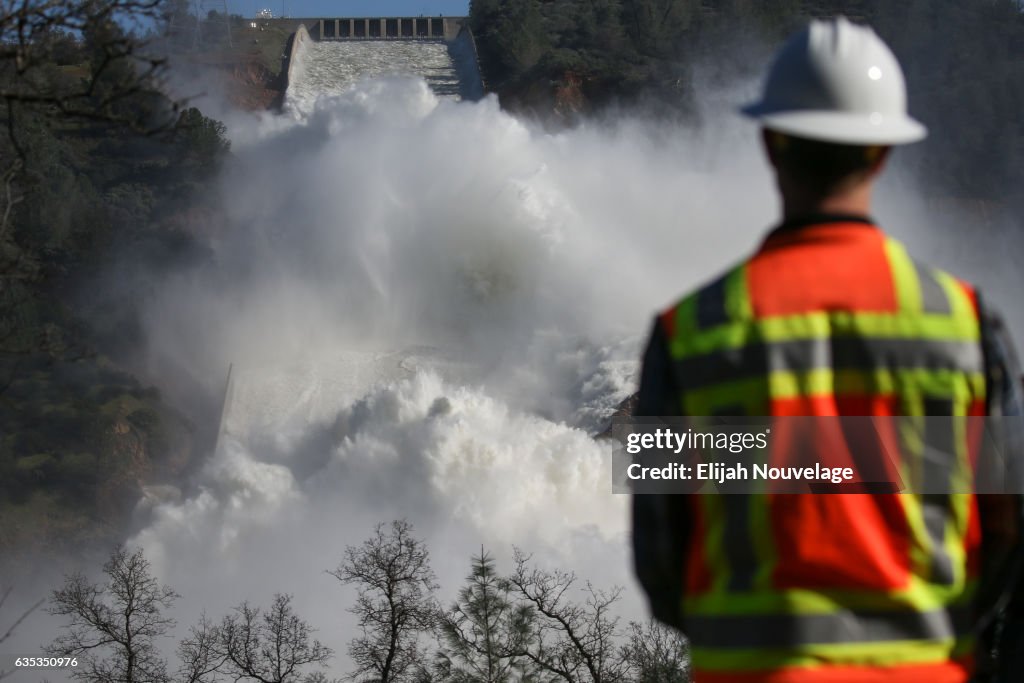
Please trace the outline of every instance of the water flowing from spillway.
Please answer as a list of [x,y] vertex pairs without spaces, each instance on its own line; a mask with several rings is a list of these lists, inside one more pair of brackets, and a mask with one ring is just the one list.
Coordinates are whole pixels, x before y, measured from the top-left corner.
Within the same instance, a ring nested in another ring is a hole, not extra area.
[[[654,311],[754,248],[775,214],[770,176],[759,156],[755,129],[730,114],[750,86],[705,94],[704,127],[666,129],[632,119],[549,134],[502,112],[493,96],[474,103],[439,96],[431,87],[447,79],[442,45],[393,42],[419,68],[427,64],[434,80],[395,72],[393,61],[365,43],[314,44],[287,97],[290,115],[233,130],[235,159],[221,181],[228,220],[211,243],[212,261],[161,280],[146,323],[153,376],[182,377],[216,392],[230,363],[236,368],[219,446],[181,501],[154,501],[135,542],[144,546],[157,574],[184,596],[176,615],[183,626],[195,622],[201,609],[216,618],[243,599],[266,604],[274,592],[294,593],[296,607],[340,654],[354,631],[345,609],[354,597],[326,573],[380,521],[406,517],[427,540],[446,596],[452,596],[480,544],[494,552],[505,570],[514,544],[534,553],[540,563],[573,570],[600,585],[626,584],[623,613],[638,617],[643,605],[629,568],[627,499],[611,494],[610,448],[592,438],[616,404],[634,390],[640,347]],[[905,203],[899,183],[878,212],[912,226],[920,208]],[[915,247],[929,250],[925,233],[893,227]],[[334,674],[347,670],[339,654]]]
[[460,90],[460,74],[447,43],[440,40],[355,40],[310,42],[302,46],[296,56],[300,63],[287,92],[287,105],[292,111],[307,112],[320,97],[342,94],[349,90],[359,81],[364,79],[399,74],[418,76],[426,81],[436,94],[443,97],[458,97]]
[[[215,391],[231,363],[234,377],[219,447],[180,501],[153,502],[144,527],[133,540],[145,548],[159,576],[184,596],[178,618],[183,625],[196,622],[200,608],[217,617],[242,600],[266,603],[274,592],[295,593],[296,607],[340,654],[333,674],[346,672],[345,643],[356,632],[347,608],[354,595],[326,573],[379,522],[407,517],[429,544],[446,600],[454,596],[474,552],[484,545],[507,571],[513,546],[521,547],[547,566],[574,570],[601,586],[628,585],[621,613],[638,618],[644,611],[629,566],[627,498],[611,494],[610,447],[594,439],[617,404],[634,390],[640,346],[654,310],[728,260],[726,243],[751,245],[761,225],[752,207],[770,202],[767,185],[754,194],[750,208],[727,228],[731,208],[706,206],[715,184],[715,145],[726,144],[736,129],[694,145],[635,123],[550,135],[501,112],[494,97],[473,104],[438,94],[423,77],[393,73],[321,92],[324,75],[310,53],[288,99],[289,117],[235,133],[235,162],[222,179],[230,221],[214,242],[215,263],[162,282],[147,322],[155,374],[186,373]],[[677,249],[681,229],[692,230],[693,244]],[[359,70],[343,60],[336,83]],[[694,211],[709,221],[698,227]]]

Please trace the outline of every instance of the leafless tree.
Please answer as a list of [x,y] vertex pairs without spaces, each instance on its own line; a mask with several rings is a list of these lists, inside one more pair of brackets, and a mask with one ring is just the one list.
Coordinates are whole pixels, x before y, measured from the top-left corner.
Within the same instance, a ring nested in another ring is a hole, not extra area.
[[290,595],[277,594],[265,612],[244,602],[215,626],[204,617],[198,627],[194,627],[177,650],[182,663],[179,678],[190,683],[204,683],[226,677],[233,681],[251,680],[261,683],[297,683],[301,681],[326,681],[322,673],[305,671],[310,667],[323,667],[333,655],[333,651],[312,637],[314,630],[294,612]]
[[180,665],[177,679],[185,683],[208,683],[215,680],[226,661],[226,656],[219,644],[219,636],[216,624],[212,623],[204,613],[199,624],[190,628],[189,636],[179,644],[177,651]]
[[[2,644],[10,638],[15,632],[18,627],[22,623],[37,609],[42,605],[44,601],[40,600],[21,613],[0,635],[0,644]],[[13,589],[9,587],[0,594],[0,610],[2,610],[10,596]],[[0,669],[0,681],[14,672],[12,671]]]
[[94,584],[79,572],[68,576],[63,587],[53,593],[49,613],[69,618],[63,633],[45,649],[54,656],[76,656],[79,663],[73,674],[75,678],[92,683],[164,683],[171,680],[166,669],[166,662],[160,654],[157,641],[174,627],[175,621],[162,613],[179,597],[173,590],[159,584],[141,550],[129,554],[125,548],[119,546],[102,569],[108,579],[106,585]]
[[432,629],[438,610],[432,594],[437,590],[436,578],[429,564],[429,554],[424,542],[414,537],[412,527],[406,520],[395,520],[389,527],[383,524],[377,525],[373,536],[358,547],[347,546],[344,560],[335,570],[328,572],[343,583],[356,585],[358,592],[356,603],[349,611],[358,617],[361,635],[350,642],[348,652],[357,666],[352,678],[388,683],[412,680],[423,661],[423,654],[419,642],[420,635]]
[[622,650],[622,656],[630,668],[630,679],[636,683],[690,683],[690,672],[687,640],[681,632],[653,619],[645,623],[631,622],[628,640]]
[[[616,587],[609,591],[600,590],[587,581],[581,588],[575,573],[559,570],[544,570],[530,566],[531,557],[516,549],[514,554],[515,570],[508,580],[524,601],[532,607],[536,614],[535,636],[530,647],[523,649],[520,655],[527,657],[543,670],[568,683],[613,683],[626,680],[629,668],[616,641],[618,618],[611,612],[623,589]],[[583,593],[582,603],[573,599],[573,593]]]

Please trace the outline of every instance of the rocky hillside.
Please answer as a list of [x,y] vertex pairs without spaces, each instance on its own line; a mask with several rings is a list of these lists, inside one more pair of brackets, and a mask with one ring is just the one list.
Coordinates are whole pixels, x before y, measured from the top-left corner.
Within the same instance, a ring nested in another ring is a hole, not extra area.
[[0,422],[6,426],[0,440],[0,556],[5,558],[3,569],[43,556],[74,555],[83,550],[113,544],[122,538],[145,486],[179,483],[196,455],[196,430],[182,415],[162,402],[156,389],[142,387],[135,379],[103,362],[73,361],[57,362],[38,356],[27,360],[0,397]]

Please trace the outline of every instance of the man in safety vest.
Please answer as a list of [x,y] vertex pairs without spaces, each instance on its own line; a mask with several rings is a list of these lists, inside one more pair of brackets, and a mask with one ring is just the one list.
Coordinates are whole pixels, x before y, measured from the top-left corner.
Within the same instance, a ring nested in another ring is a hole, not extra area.
[[[907,114],[904,78],[896,58],[871,29],[842,19],[815,22],[785,43],[770,69],[761,100],[742,110],[761,123],[763,144],[782,199],[783,219],[751,256],[657,317],[645,355],[635,416],[974,416],[1013,414],[1021,404],[1018,367],[1004,327],[976,290],[948,274],[912,259],[902,245],[884,234],[871,218],[872,189],[892,146],[923,140],[927,130]],[[952,683],[970,680],[990,647],[979,640],[992,594],[1007,597],[1012,554],[1020,542],[1019,497],[950,492],[930,495],[872,494],[633,495],[635,568],[656,618],[681,629],[689,640],[696,682],[845,683]]]

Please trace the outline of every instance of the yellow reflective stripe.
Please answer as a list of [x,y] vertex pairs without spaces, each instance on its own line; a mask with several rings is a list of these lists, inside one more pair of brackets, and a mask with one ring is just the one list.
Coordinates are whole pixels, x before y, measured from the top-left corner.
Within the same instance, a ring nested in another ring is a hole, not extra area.
[[[967,403],[952,401],[953,413],[963,419],[950,418],[949,427],[956,452],[948,464],[937,461],[937,455],[925,456],[925,449],[929,446],[926,431],[929,425],[935,427],[934,417],[929,420],[920,415],[895,418],[904,457],[900,461],[900,475],[912,491],[922,491],[926,495],[904,495],[900,500],[911,534],[910,558],[914,573],[937,583],[957,583],[966,580],[966,551],[964,546],[967,530],[970,499],[968,495],[950,493],[939,495],[939,491],[968,491],[972,489],[973,475],[967,447]],[[948,439],[941,436],[942,448],[948,446]],[[938,471],[943,481],[933,481]]]
[[693,335],[698,328],[697,323],[696,311],[697,303],[697,292],[688,296],[680,302],[675,308],[673,316],[674,318],[674,333],[669,340],[669,351],[670,355],[674,355],[679,342],[682,337]]
[[703,332],[729,324],[733,321],[752,317],[752,309],[746,283],[746,264],[740,264],[713,281],[705,285],[685,298],[677,304],[673,313],[675,334],[669,341],[670,346],[681,338],[691,337],[697,332]]
[[725,381],[698,391],[688,391],[683,393],[682,399],[683,415],[697,416],[734,415],[740,416],[745,415],[757,416],[771,414],[769,402],[771,376],[761,376]]
[[693,391],[720,383],[722,377],[742,378],[763,376],[777,372],[805,373],[817,369],[869,371],[899,369],[953,370],[960,373],[981,372],[985,369],[981,346],[974,342],[958,341],[835,336],[830,338],[793,340],[762,344],[752,344],[698,356],[673,360],[673,371],[681,384]]
[[952,308],[951,318],[959,324],[963,338],[980,339],[980,326],[977,321],[976,313],[971,298],[958,281],[951,275],[943,271],[934,271],[934,276],[944,290]]
[[[885,395],[902,394],[903,398],[913,395],[918,397],[917,404],[926,396],[952,398],[957,406],[966,406],[973,398],[984,396],[985,379],[984,372],[963,373],[952,370],[904,369],[847,370],[837,372],[827,367],[799,373],[782,371],[773,372],[766,376],[724,381],[718,384],[686,392],[683,397],[684,414],[698,416],[733,414],[738,415],[770,415],[768,399],[787,399],[819,395]],[[741,407],[744,411],[733,413],[721,412],[723,407]]]
[[[943,515],[940,535],[929,534],[928,540],[932,545],[930,558],[944,558],[952,572],[951,584],[961,582],[966,578],[967,566],[967,559],[964,545],[966,533],[966,519],[964,515],[965,510],[959,499],[964,498],[964,494],[947,494],[933,499],[933,503],[940,504]],[[925,577],[936,583],[943,580],[943,576],[930,575],[926,573]],[[926,506],[930,501],[926,498],[924,502]],[[931,569],[941,568],[933,564]]]
[[[960,574],[956,578],[957,583],[966,583],[968,578],[966,573],[968,560],[965,541],[968,531],[971,502],[972,496],[968,494],[951,494],[951,508],[952,514],[948,523],[945,544],[945,552],[952,561],[954,567],[960,569]],[[965,457],[959,460],[960,471],[953,476],[967,476],[969,465]],[[952,490],[968,490],[962,488]],[[961,485],[954,482],[954,486]]]
[[[924,508],[920,495],[903,495],[898,498],[903,508],[910,532],[911,545],[909,549],[909,557],[913,572],[915,576],[931,578],[932,556],[932,540],[928,532],[924,516]],[[909,476],[902,472],[900,476]],[[905,464],[907,459],[903,459]]]
[[[952,276],[914,263],[900,243],[890,240],[885,243],[899,310],[888,312],[825,311],[754,319],[745,266],[734,268],[709,287],[679,303],[675,311],[675,332],[668,344],[682,385],[687,388],[680,397],[684,415],[769,415],[772,400],[813,396],[890,395],[900,398],[899,412],[924,415],[928,402],[938,399],[950,401],[953,415],[964,415],[972,401],[985,395],[985,376],[980,363],[957,350],[977,343],[980,335],[970,298]],[[723,507],[728,496],[702,496],[707,527],[705,531],[705,557],[712,580],[710,591],[684,600],[687,615],[828,614],[847,608],[937,610],[969,600],[975,586],[965,575],[968,496],[950,496],[947,517],[937,514],[939,499],[930,499],[927,513],[921,498],[902,497],[911,538],[909,584],[897,591],[780,590],[770,585],[777,559],[767,497],[751,495],[749,504],[730,516]],[[850,660],[874,661],[892,646],[903,657],[908,645],[886,641],[843,651]],[[723,658],[722,669],[734,669],[743,649],[700,649],[699,636],[695,639],[694,664],[699,666],[698,651]],[[959,447],[958,457],[949,475],[954,490],[967,490],[966,450]],[[712,381],[702,377],[704,358],[723,365]],[[921,358],[901,352],[903,341],[920,342]],[[863,367],[810,367],[823,358]],[[753,650],[752,668],[765,668],[766,650]],[[840,652],[815,648],[808,663]],[[758,362],[765,366],[761,375],[720,379],[730,372],[760,373]],[[935,662],[949,658],[949,647],[939,648]],[[871,349],[864,364],[856,343]],[[794,652],[776,653],[790,666]],[[909,444],[922,438],[908,427]],[[944,576],[938,586],[930,580],[939,573]],[[804,341],[822,341],[824,346],[799,344]]]
[[712,482],[704,485],[705,494],[700,498],[706,522],[703,554],[712,578],[712,592],[724,594],[771,588],[771,569],[774,564],[775,549],[772,540],[768,500],[765,496],[745,495],[719,495]]
[[902,313],[921,313],[923,309],[921,288],[913,261],[902,244],[896,240],[886,237],[884,244],[884,248],[892,276],[898,306]]
[[[915,264],[901,243],[887,237],[885,247],[899,310],[890,312],[817,311],[812,313],[754,319],[745,263],[735,267],[713,283],[683,300],[676,308],[676,331],[669,343],[673,357],[696,355],[755,342],[835,336],[847,334],[886,337],[914,337],[930,339],[978,340],[979,331],[970,297],[953,277],[942,271]],[[938,286],[942,293],[923,297],[919,271],[927,276],[930,291]],[[944,297],[943,305],[928,304],[924,298]],[[701,318],[714,324],[701,326]],[[949,312],[935,313],[931,309],[941,309]]]
[[[772,397],[780,399],[802,397],[817,395],[833,395],[837,394],[836,379],[838,375],[833,369],[826,368],[805,372],[792,372],[778,371],[770,373],[769,380]],[[864,375],[863,371],[849,371],[849,374]]]
[[[750,539],[750,530],[756,519],[766,517],[764,497],[717,495],[713,493],[701,496],[704,517],[708,524],[705,530],[704,557],[712,578],[712,592],[727,595],[751,589],[760,577],[756,574],[763,564],[757,557],[757,549]],[[750,553],[751,557],[729,557],[730,552]]]
[[688,615],[749,615],[786,613],[805,614],[825,614],[843,609],[866,610],[902,610],[929,611],[946,608],[958,604],[969,604],[976,589],[977,580],[960,577],[953,585],[935,585],[918,575],[910,574],[906,588],[885,591],[817,588],[813,589],[768,589],[738,593],[725,593],[707,592],[696,595],[689,595],[684,598],[684,613]]
[[676,310],[676,333],[669,342],[669,354],[676,359],[696,357],[757,344],[816,339],[822,340],[845,337],[960,342],[976,342],[979,338],[979,327],[975,321],[934,315],[911,316],[883,313],[820,312],[727,323],[707,330],[698,331],[691,327],[680,327],[693,312],[693,305],[680,305]]
[[944,295],[949,310],[940,314],[929,314],[929,307],[922,292],[923,286],[919,274],[920,268],[926,268],[915,263],[902,244],[891,238],[886,238],[885,249],[893,276],[897,298],[901,311],[914,314],[922,314],[926,317],[938,317],[953,321],[958,325],[961,338],[978,339],[978,327],[973,306],[968,295],[953,276],[941,270],[932,268],[927,269],[927,276],[935,280]]
[[744,264],[734,268],[725,278],[725,310],[728,317],[732,320],[745,320],[752,319],[754,314],[748,284],[748,265]]
[[691,646],[691,660],[693,668],[699,671],[743,671],[776,670],[786,668],[814,668],[828,666],[886,666],[938,664],[967,655],[974,649],[974,639],[968,635],[962,638],[936,641],[894,641],[875,643],[853,643],[807,646],[796,649],[725,649]]

